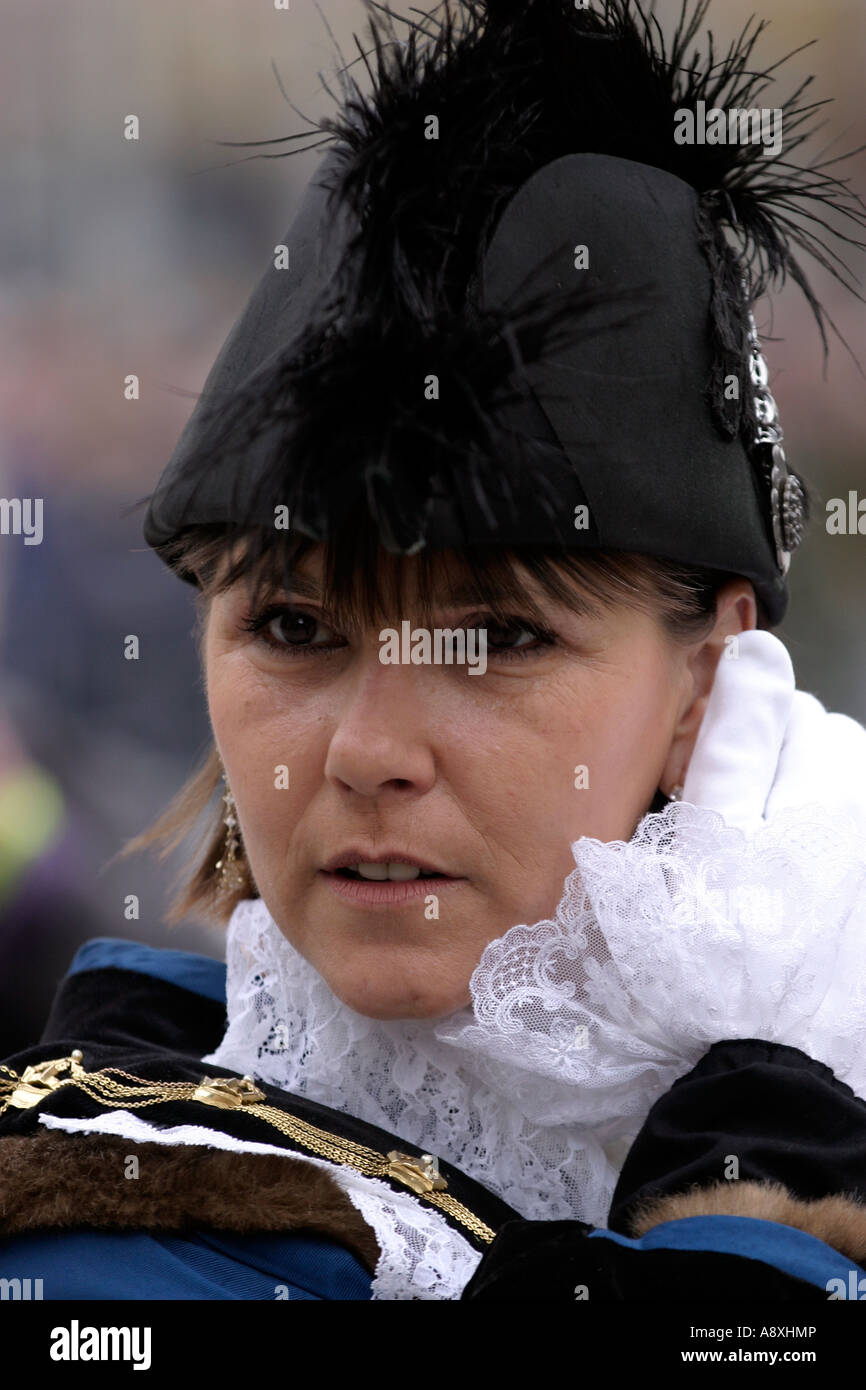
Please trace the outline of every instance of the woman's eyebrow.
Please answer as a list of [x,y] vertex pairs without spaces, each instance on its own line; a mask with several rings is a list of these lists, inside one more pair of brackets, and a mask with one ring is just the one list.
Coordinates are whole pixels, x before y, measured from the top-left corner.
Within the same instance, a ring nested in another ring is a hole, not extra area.
[[[439,606],[480,602],[480,596],[477,586],[467,583],[453,589],[446,588],[433,596],[433,606]],[[287,589],[301,596],[321,600],[322,590],[317,580],[302,573],[298,573],[291,576]],[[515,603],[514,595],[503,589],[497,588],[484,596],[486,600],[500,603],[504,601]]]
[[284,592],[294,592],[304,597],[320,600],[322,596],[320,584],[313,578],[302,573],[294,573],[291,577],[287,585],[276,586]]
[[444,591],[440,594],[435,595],[434,600],[440,607],[452,604],[489,603],[501,606],[518,605],[522,602],[537,602],[535,596],[528,591],[518,596],[513,590],[496,586],[487,588],[482,594],[477,585],[466,583]]
[[[524,607],[539,615],[543,612],[543,602],[533,593],[528,590],[518,598],[512,589],[495,585],[482,595],[477,586],[468,580],[451,588],[446,585],[429,599],[431,610],[478,604],[503,612],[516,608]],[[278,589],[286,594],[290,593],[324,603],[322,588],[318,580],[304,573],[291,574],[287,587],[279,585]]]

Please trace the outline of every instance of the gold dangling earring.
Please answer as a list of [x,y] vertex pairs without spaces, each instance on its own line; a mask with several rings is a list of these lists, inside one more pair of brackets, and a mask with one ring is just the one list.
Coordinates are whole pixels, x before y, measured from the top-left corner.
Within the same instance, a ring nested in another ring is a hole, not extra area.
[[225,808],[223,818],[226,829],[226,837],[222,855],[215,865],[215,871],[218,875],[217,896],[220,900],[231,896],[244,889],[247,884],[247,875],[245,871],[245,862],[238,852],[241,848],[236,805],[225,774],[223,773],[226,788],[223,798]]

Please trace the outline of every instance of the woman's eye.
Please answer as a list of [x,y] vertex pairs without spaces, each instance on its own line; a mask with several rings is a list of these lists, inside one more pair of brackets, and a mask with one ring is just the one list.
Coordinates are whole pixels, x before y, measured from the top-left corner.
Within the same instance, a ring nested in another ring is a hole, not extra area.
[[502,625],[486,628],[488,646],[502,646],[518,648],[525,646],[533,640],[533,635],[528,628],[517,625],[506,626]]
[[[243,629],[271,648],[288,655],[326,654],[346,644],[316,615],[288,605],[270,605],[259,613],[249,615],[241,624]],[[532,656],[555,643],[555,634],[527,620],[516,618],[494,623],[489,613],[466,621],[463,628],[486,631],[486,651],[500,659],[519,659]]]
[[486,645],[488,653],[493,652],[498,656],[519,658],[537,653],[555,643],[555,634],[531,622],[515,618],[498,624],[482,618],[466,626],[475,626],[486,629]]
[[334,633],[316,615],[285,605],[271,605],[260,613],[251,615],[243,621],[242,627],[273,648],[286,652],[306,653],[311,650],[321,651],[333,649]]

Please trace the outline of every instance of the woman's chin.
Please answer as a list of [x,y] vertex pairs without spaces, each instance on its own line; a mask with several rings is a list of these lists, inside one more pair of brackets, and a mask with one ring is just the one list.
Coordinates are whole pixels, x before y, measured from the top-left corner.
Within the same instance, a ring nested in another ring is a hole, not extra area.
[[438,988],[420,980],[415,986],[403,979],[390,982],[381,979],[375,982],[347,979],[341,975],[333,976],[319,966],[319,970],[331,990],[345,1005],[361,1015],[382,1021],[414,1019],[434,1019],[447,1016],[470,1005],[471,1001],[468,983],[448,987],[444,982]]

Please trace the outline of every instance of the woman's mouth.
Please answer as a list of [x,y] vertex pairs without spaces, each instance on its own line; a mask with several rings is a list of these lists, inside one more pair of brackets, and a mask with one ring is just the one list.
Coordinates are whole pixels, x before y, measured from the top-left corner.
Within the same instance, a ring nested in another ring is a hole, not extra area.
[[331,871],[319,870],[332,889],[342,900],[357,904],[378,907],[392,905],[396,906],[432,895],[437,896],[466,880],[404,863],[392,861],[341,866]]
[[383,881],[402,882],[414,880],[420,877],[433,877],[440,878],[446,876],[437,871],[423,869],[419,866],[400,861],[389,861],[385,862],[360,862],[353,865],[342,866],[335,871],[340,875],[371,881]]

